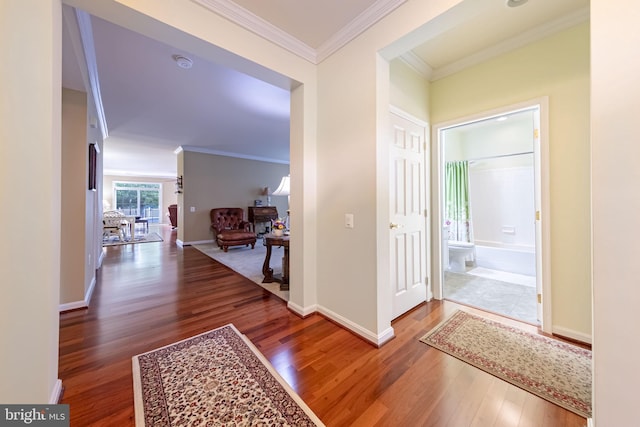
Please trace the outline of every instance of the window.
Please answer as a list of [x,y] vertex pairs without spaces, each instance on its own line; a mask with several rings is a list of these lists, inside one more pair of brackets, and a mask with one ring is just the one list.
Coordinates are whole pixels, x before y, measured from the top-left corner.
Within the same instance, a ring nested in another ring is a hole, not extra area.
[[161,192],[162,188],[160,183],[124,182],[114,182],[114,193],[115,209],[128,215],[140,217],[146,219],[150,222],[155,223],[160,222]]

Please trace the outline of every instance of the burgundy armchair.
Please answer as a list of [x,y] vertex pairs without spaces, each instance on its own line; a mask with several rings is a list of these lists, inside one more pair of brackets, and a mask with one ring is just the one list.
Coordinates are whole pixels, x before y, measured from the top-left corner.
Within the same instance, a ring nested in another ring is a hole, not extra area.
[[255,233],[250,231],[250,222],[244,221],[242,208],[216,208],[210,210],[211,228],[214,233],[217,245],[227,253],[229,246],[234,246],[243,245],[247,246],[250,244],[252,249],[255,249],[256,237]]

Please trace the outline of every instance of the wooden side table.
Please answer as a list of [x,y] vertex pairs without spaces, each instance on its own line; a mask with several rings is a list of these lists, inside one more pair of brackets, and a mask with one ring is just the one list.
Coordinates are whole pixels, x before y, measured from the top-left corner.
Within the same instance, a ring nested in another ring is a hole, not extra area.
[[276,206],[267,206],[263,207],[249,206],[248,209],[248,220],[252,225],[253,229],[251,230],[255,233],[256,229],[255,224],[258,223],[265,223],[274,220],[278,219],[278,214]]
[[[269,283],[276,282],[280,283],[280,290],[282,291],[289,290],[289,236],[275,236],[272,234],[266,234],[263,238],[264,244],[266,247],[266,255],[262,270],[264,277],[263,283]],[[275,246],[284,248],[283,267],[283,272],[281,277],[274,276],[272,267],[270,269],[270,261],[272,249]]]

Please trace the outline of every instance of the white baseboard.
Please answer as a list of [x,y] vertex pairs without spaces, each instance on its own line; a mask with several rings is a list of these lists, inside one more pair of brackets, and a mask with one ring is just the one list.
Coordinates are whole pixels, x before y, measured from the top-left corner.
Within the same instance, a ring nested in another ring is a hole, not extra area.
[[216,242],[213,240],[208,240],[194,241],[184,242],[180,240],[176,240],[177,245],[182,247],[184,246],[188,246],[200,244],[211,244]]
[[89,288],[86,293],[85,298],[85,302],[87,306],[89,306],[96,283],[96,279],[94,275],[90,284]]
[[302,307],[290,301],[286,304],[289,309],[303,318],[317,312],[339,325],[359,336],[365,340],[377,346],[381,346],[382,345],[394,337],[394,331],[392,327],[390,327],[382,333],[377,335],[374,333],[354,323],[340,315],[324,307],[315,304],[307,307]]
[[59,312],[67,311],[76,309],[85,308],[89,306],[92,295],[95,288],[96,281],[95,276],[92,280],[88,290],[87,291],[84,300],[61,304],[59,306]]
[[50,395],[49,402],[47,403],[52,404],[58,404],[60,401],[62,394],[62,381],[59,379],[57,379],[53,389]]
[[586,334],[566,328],[554,326],[552,328],[552,333],[557,335],[579,341],[588,344],[592,344],[592,335]]
[[106,255],[106,253],[103,249],[103,251],[100,251],[100,254],[98,258],[97,267],[95,268],[99,269],[102,265],[102,263]]
[[394,331],[392,327],[388,328],[380,334],[376,334],[360,326],[322,306],[319,306],[317,311],[331,320],[344,327],[359,336],[377,346],[381,346],[382,345],[394,337]]
[[59,312],[61,312],[78,309],[88,307],[88,304],[84,301],[77,301],[68,303],[60,304],[59,307]]
[[303,307],[296,304],[290,301],[287,304],[287,308],[300,316],[304,318],[305,317],[310,315],[318,311],[318,306],[316,305],[315,304],[307,307]]

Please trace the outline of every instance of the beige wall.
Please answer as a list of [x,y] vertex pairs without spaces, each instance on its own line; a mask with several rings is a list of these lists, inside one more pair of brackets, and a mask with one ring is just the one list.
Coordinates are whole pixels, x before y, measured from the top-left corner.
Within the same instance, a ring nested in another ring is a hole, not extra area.
[[389,62],[390,82],[390,102],[392,106],[400,108],[403,111],[425,122],[429,122],[429,88],[430,84],[428,80],[413,69],[400,59],[395,59]]
[[6,62],[0,73],[0,174],[2,181],[0,196],[8,208],[2,210],[3,236],[0,255],[0,270],[2,274],[2,297],[0,301],[0,341],[3,347],[0,356],[0,403],[49,403],[59,395],[58,368],[58,343],[60,282],[61,160],[61,111],[60,68],[61,8],[58,0],[7,0],[0,4],[0,49]]
[[[247,219],[247,206],[253,206],[254,200],[261,199],[266,207],[267,201],[266,196],[261,195],[261,191],[265,186],[275,191],[283,176],[289,175],[289,165],[185,151],[183,153],[184,189],[179,198],[179,208],[182,213],[182,223],[179,223],[179,229],[183,229],[179,237],[186,244],[205,241],[213,241],[213,235],[210,229],[210,209],[222,207],[242,207]],[[288,200],[283,196],[271,196],[271,205],[276,206],[280,216],[286,216]],[[195,208],[195,212],[191,212],[191,207]]]
[[618,2],[614,8],[608,0],[591,0],[591,33],[592,177],[593,237],[592,246],[593,268],[594,344],[594,427],[638,425],[637,388],[640,383],[640,369],[637,364],[640,350],[640,334],[636,331],[639,323],[638,308],[640,304],[640,264],[637,259],[637,243],[640,239],[640,229],[637,225],[640,208],[640,194],[637,189],[640,178],[640,148],[636,126],[640,112],[640,63],[636,55],[630,54],[640,43],[638,20],[640,13],[640,3],[633,1]]
[[[326,268],[318,268],[318,304],[321,310],[374,342],[382,342],[393,336],[391,305],[392,291],[390,283],[389,222],[389,182],[388,159],[389,106],[392,92],[389,65],[378,53],[412,30],[416,30],[456,2],[434,1],[426,9],[423,2],[407,2],[318,66],[318,144],[317,148],[318,192],[318,214],[317,264]],[[344,229],[344,216],[347,212],[354,215],[354,229]],[[426,108],[416,108],[411,111],[416,115],[422,115]],[[340,230],[327,234],[325,230]]]
[[[66,310],[87,306],[96,281],[96,273],[102,252],[101,238],[102,228],[99,201],[101,196],[102,140],[100,131],[88,125],[89,117],[96,117],[94,102],[90,94],[68,89],[62,89],[62,180],[61,265],[60,310]],[[88,145],[92,143],[98,146],[96,166],[97,190],[88,190]],[[80,244],[78,236],[83,236],[84,244]]]
[[78,243],[78,236],[85,235],[85,212],[87,204],[86,195],[88,188],[87,119],[87,93],[66,89],[62,90],[62,213],[60,250],[61,258],[61,276],[60,299],[61,304],[85,300],[85,270],[86,263],[81,261],[85,258],[85,245]]
[[549,96],[549,118],[551,233],[551,250],[552,326],[554,332],[578,338],[591,338],[590,214],[590,173],[589,132],[590,128],[589,65],[589,25],[583,24],[529,46],[468,69],[452,76],[433,82],[431,86],[431,121],[435,124],[544,96]]

